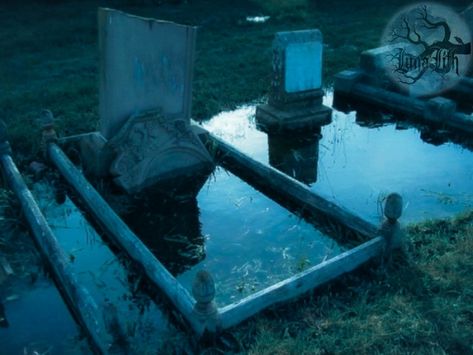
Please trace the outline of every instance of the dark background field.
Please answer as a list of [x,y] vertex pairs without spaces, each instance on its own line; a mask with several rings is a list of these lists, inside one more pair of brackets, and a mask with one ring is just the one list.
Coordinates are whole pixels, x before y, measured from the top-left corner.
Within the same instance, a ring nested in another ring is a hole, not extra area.
[[[12,143],[16,151],[29,155],[36,146],[38,139],[35,120],[42,108],[50,108],[57,117],[61,135],[75,134],[95,129],[98,121],[98,85],[97,6],[106,6],[120,9],[131,13],[198,26],[198,33],[193,96],[193,118],[199,120],[206,119],[223,110],[230,109],[239,104],[262,99],[269,88],[271,61],[271,44],[275,31],[318,28],[323,32],[325,42],[324,65],[325,84],[330,85],[334,74],[357,64],[361,51],[377,46],[386,23],[407,1],[401,1],[348,0],[322,1],[294,0],[243,0],[235,1],[213,0],[161,1],[162,5],[156,5],[159,1],[57,1],[8,1],[0,5],[0,49],[0,116],[9,124]],[[245,17],[269,14],[270,20],[263,24],[248,23]],[[468,1],[456,1],[449,4],[460,10],[467,6]]]

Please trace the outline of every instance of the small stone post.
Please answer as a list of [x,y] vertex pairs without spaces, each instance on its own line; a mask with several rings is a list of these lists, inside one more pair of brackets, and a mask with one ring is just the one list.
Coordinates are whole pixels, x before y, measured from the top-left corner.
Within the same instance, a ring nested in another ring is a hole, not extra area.
[[200,270],[195,277],[192,287],[192,292],[196,302],[194,309],[194,313],[203,325],[204,331],[206,330],[211,333],[216,333],[217,327],[218,310],[214,301],[215,295],[215,283],[210,273],[204,270]]
[[381,229],[381,234],[385,239],[386,242],[385,247],[385,254],[388,254],[394,249],[400,248],[402,244],[402,232],[400,224],[398,221],[402,214],[403,204],[403,200],[401,195],[397,193],[392,193],[387,196],[385,203],[384,209],[384,213],[386,220],[382,222]]
[[47,152],[48,144],[52,142],[56,142],[58,137],[56,132],[54,128],[54,117],[51,111],[46,109],[42,110],[39,119],[41,125],[42,131],[41,148],[43,152],[45,159],[48,160],[48,154]]

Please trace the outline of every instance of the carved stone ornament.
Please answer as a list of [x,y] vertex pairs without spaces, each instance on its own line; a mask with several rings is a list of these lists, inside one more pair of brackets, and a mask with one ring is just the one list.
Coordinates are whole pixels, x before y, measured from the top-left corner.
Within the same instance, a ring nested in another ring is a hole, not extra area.
[[[187,186],[199,189],[214,168],[214,163],[208,152],[200,140],[192,131],[186,121],[164,119],[160,112],[154,111],[130,117],[115,137],[108,142],[109,146],[116,152],[116,156],[111,165],[110,172],[115,177],[114,182],[130,194],[136,194],[151,188],[156,188],[170,192],[181,190]],[[201,186],[195,186],[197,180]]]

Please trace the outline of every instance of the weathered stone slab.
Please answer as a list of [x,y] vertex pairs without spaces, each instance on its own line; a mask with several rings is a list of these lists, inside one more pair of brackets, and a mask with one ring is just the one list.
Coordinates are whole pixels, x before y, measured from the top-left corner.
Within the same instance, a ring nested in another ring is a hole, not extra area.
[[103,8],[99,10],[100,85],[99,92],[100,133],[107,139],[113,138],[130,116],[148,110],[161,109],[165,117],[171,119],[183,119],[189,122],[191,109],[191,89],[196,28],[168,22],[134,16],[115,10]]
[[205,147],[186,121],[182,120],[169,120],[159,113],[153,112],[147,112],[130,118],[113,139],[109,141],[108,146],[117,153],[109,171],[115,176],[114,182],[129,194],[136,194],[152,188],[161,190],[160,192],[170,193],[185,190],[198,191],[214,167],[213,161]]
[[355,84],[359,83],[362,79],[363,75],[361,71],[357,69],[351,69],[349,70],[345,70],[335,75],[334,87],[334,91],[339,93],[346,94],[350,94]]
[[434,97],[436,98],[429,99],[426,103],[424,111],[424,117],[430,121],[445,122],[445,121],[453,119],[456,112],[457,105],[454,101],[443,97]]
[[388,45],[368,50],[362,52],[360,58],[360,67],[364,74],[367,83],[378,86],[387,87],[391,85],[391,80],[388,74],[386,65],[390,58],[399,46],[398,44],[396,45]]

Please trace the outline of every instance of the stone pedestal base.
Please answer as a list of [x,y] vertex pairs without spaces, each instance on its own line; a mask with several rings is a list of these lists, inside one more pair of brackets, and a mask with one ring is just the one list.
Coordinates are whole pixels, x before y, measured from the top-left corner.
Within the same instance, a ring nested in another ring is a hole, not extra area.
[[306,133],[318,131],[322,125],[330,124],[332,109],[323,105],[313,107],[304,107],[288,110],[280,109],[268,104],[264,105],[258,105],[256,112],[256,122],[257,128],[267,133],[277,133],[279,134],[287,132],[301,132]]

